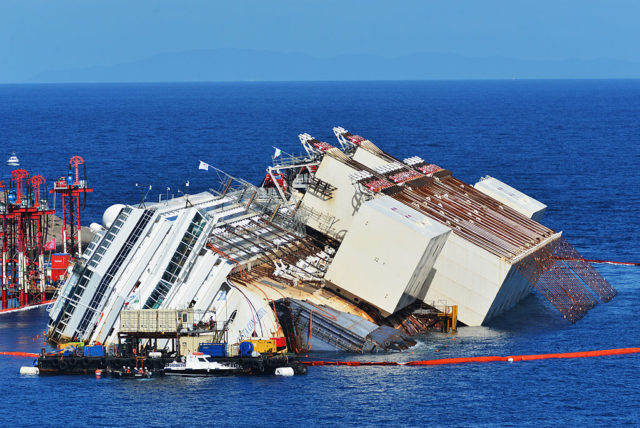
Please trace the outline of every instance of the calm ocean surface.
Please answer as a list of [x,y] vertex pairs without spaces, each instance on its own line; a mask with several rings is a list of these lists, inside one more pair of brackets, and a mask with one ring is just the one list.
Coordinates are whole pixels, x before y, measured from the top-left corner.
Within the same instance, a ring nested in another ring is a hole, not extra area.
[[[303,131],[334,144],[331,127],[341,125],[400,158],[416,155],[452,170],[457,177],[472,184],[483,175],[492,175],[549,205],[543,224],[562,232],[586,258],[640,262],[640,82],[636,81],[553,81],[149,84],[0,86],[0,179],[9,180],[5,159],[15,150],[25,168],[53,180],[66,173],[69,157],[82,155],[94,193],[89,196],[82,223],[99,222],[103,211],[112,203],[140,201],[143,192],[135,184],[153,185],[150,200],[162,193],[184,191],[188,179],[192,193],[217,185],[213,174],[197,170],[199,159],[258,184],[275,146],[289,153],[300,153],[297,135]],[[581,359],[430,367],[311,367],[307,376],[288,378],[159,379],[146,381],[98,380],[91,377],[19,377],[19,366],[31,364],[31,359],[0,356],[0,426],[314,426],[318,425],[457,426],[581,426],[621,424],[640,425],[640,355]],[[540,295],[534,294],[486,327],[461,328],[454,339],[439,333],[423,335],[413,353],[358,356],[333,354],[314,357],[404,361],[448,357],[566,352],[640,346],[640,267],[597,265],[598,269],[620,292],[609,304],[600,304],[575,325],[568,324]],[[48,314],[41,309],[0,316],[0,351],[39,351]]]

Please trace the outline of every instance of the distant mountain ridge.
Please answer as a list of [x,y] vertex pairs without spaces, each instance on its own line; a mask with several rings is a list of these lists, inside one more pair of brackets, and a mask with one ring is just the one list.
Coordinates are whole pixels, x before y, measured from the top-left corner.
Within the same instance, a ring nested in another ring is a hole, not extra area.
[[143,82],[196,81],[306,81],[329,80],[391,80],[488,79],[613,78],[640,78],[640,63],[611,59],[544,61],[523,60],[499,57],[466,57],[453,54],[433,53],[421,53],[391,57],[368,55],[343,55],[323,58],[299,53],[287,53],[242,49],[217,49],[213,50],[196,50],[161,54],[136,61],[104,66],[44,71],[28,79],[29,83]]

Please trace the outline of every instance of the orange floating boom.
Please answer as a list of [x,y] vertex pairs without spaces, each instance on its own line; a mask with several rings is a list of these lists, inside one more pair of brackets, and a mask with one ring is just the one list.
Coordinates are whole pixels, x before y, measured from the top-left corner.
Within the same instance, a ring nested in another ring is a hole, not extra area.
[[25,357],[37,357],[40,355],[36,353],[18,352],[0,352],[0,355],[10,356]]
[[582,358],[640,353],[640,347],[626,348],[565,353],[540,354],[530,355],[502,356],[491,356],[469,357],[428,360],[401,362],[392,362],[388,361],[376,362],[348,361],[306,361],[302,363],[311,366],[416,366],[437,365],[492,362],[499,361],[508,362],[525,361],[547,359]]

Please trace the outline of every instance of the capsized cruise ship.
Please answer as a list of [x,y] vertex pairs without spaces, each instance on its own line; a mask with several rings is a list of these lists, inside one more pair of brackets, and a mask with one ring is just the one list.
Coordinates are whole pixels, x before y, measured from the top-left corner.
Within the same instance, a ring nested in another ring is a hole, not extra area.
[[617,292],[560,234],[538,223],[547,206],[492,177],[485,177],[473,186],[456,179],[451,172],[414,155],[402,161],[385,152],[370,141],[336,127],[337,147],[306,134],[299,135],[305,156],[283,156],[278,150],[260,187],[230,175],[202,161],[199,168],[210,172],[215,190],[142,205],[114,205],[105,211],[101,226],[94,225],[96,234],[74,267],[51,309],[47,337],[53,343],[73,341],[108,344],[117,342],[122,311],[142,309],[188,309],[194,312],[194,323],[213,322],[226,326],[229,344],[249,338],[286,338],[289,349],[296,352],[335,350],[351,352],[404,349],[416,343],[410,336],[425,331],[437,321],[437,316],[454,307],[458,322],[471,326],[481,325],[512,307],[535,289],[570,322],[576,322],[600,301],[608,302]]

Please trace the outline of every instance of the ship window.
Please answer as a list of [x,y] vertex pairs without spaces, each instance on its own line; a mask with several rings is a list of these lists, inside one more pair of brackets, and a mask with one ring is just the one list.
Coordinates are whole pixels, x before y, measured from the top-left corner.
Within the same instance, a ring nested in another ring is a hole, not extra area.
[[[153,210],[146,210],[136,224],[133,230],[118,252],[115,258],[99,282],[93,295],[80,321],[77,331],[78,335],[85,334],[97,310],[104,298],[110,290],[109,285],[131,250],[134,244],[138,239],[142,231],[147,225],[153,214]],[[127,211],[123,209],[124,219],[131,210]],[[89,273],[89,279],[92,272],[86,269],[84,274]],[[104,239],[101,246],[105,244]],[[113,227],[109,232],[113,232]]]
[[194,245],[203,231],[207,221],[198,213],[196,213],[169,262],[161,279],[145,304],[144,308],[156,307],[166,296],[177,279],[181,271],[193,249]]
[[176,262],[170,261],[166,270],[165,276],[166,274],[175,275],[179,272],[180,266],[175,263]]
[[206,359],[202,357],[198,357],[198,361],[203,362],[207,362],[207,361]]

